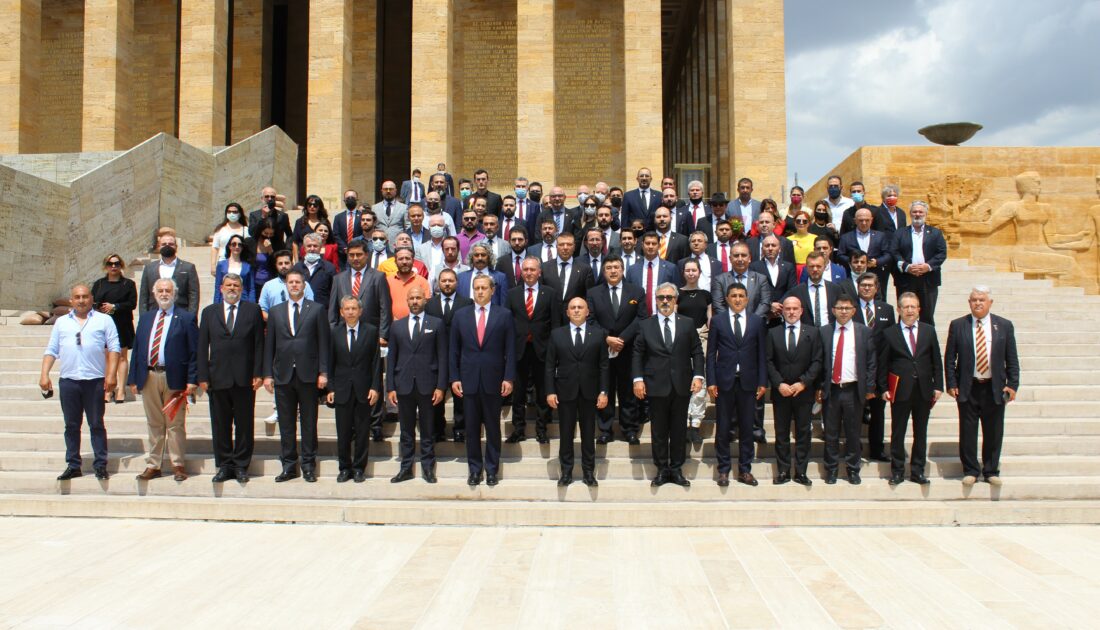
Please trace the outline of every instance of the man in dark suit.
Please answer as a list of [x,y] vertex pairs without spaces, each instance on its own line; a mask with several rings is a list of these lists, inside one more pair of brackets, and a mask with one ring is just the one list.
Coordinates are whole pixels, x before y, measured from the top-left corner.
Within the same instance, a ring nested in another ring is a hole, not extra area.
[[[474,303],[455,314],[450,331],[450,368],[448,372],[454,396],[464,398],[467,461],[469,470],[468,485],[475,486],[481,483],[483,470],[487,485],[494,486],[498,483],[498,476],[501,444],[500,417],[502,398],[512,393],[515,376],[514,322],[511,314],[503,307],[490,305],[495,286],[492,276],[479,276],[474,281]],[[483,456],[480,436],[483,425],[485,429],[485,451]]]
[[504,306],[507,293],[507,280],[504,274],[491,268],[496,258],[490,246],[484,242],[480,241],[471,245],[467,259],[470,269],[458,274],[458,283],[457,288],[459,295],[472,298],[472,283],[475,278],[483,275],[487,275],[493,278],[496,290],[491,299],[494,306]]
[[345,190],[343,199],[346,210],[335,215],[332,222],[332,236],[336,243],[339,260],[342,268],[346,266],[346,252],[348,244],[351,240],[362,236],[361,218],[362,207],[359,203],[358,194],[355,190]]
[[398,198],[405,204],[416,203],[422,203],[426,193],[424,185],[421,181],[421,173],[420,169],[413,169],[409,180],[404,180],[400,186]]
[[550,189],[548,205],[544,205],[538,217],[537,222],[542,230],[542,225],[548,218],[554,222],[557,234],[572,233],[581,220],[579,214],[564,206],[565,194],[563,187],[555,186]]
[[[427,302],[425,312],[429,315],[440,319],[449,341],[452,321],[456,311],[473,303],[472,299],[457,295],[457,275],[453,270],[445,269],[438,274],[438,291]],[[453,438],[456,443],[464,442],[464,420],[463,401],[461,397],[452,397]],[[445,441],[445,404],[442,402],[434,406],[434,438],[436,442]]]
[[661,258],[674,264],[689,254],[690,249],[687,237],[672,229],[671,222],[671,213],[674,209],[666,206],[658,207],[654,214],[654,224],[656,232],[659,238],[658,253]]
[[[878,298],[878,277],[872,273],[863,273],[858,279],[859,284],[858,289],[859,297],[855,304],[856,308],[854,320],[867,326],[873,332],[873,339],[877,348],[882,348],[882,334],[896,324],[893,306]],[[884,452],[884,429],[886,400],[883,396],[884,389],[879,388],[876,397],[867,401],[865,409],[864,420],[868,425],[869,460],[879,462],[889,462],[890,458]],[[880,372],[885,369],[880,362]]]
[[489,190],[489,175],[485,169],[477,169],[474,174],[474,180],[475,188],[470,199],[478,198],[482,198],[486,200],[486,213],[500,217],[502,210],[502,196]]
[[706,368],[708,392],[712,400],[717,400],[717,423],[715,437],[715,447],[718,466],[717,484],[721,487],[728,486],[731,467],[729,436],[735,415],[739,437],[739,470],[736,481],[754,487],[759,484],[750,471],[756,444],[751,437],[756,416],[756,401],[762,398],[766,390],[767,375],[766,356],[766,325],[762,318],[748,311],[748,293],[744,285],[734,282],[726,290],[727,310],[716,313],[711,322],[706,353]]
[[736,283],[746,287],[748,294],[748,304],[749,312],[761,317],[766,317],[771,308],[772,301],[771,286],[767,277],[762,274],[749,269],[750,261],[750,253],[747,245],[739,241],[732,246],[731,270],[716,277],[711,283],[711,294],[713,310],[716,314],[727,309],[727,301],[726,294],[728,287]]
[[620,214],[620,225],[627,230],[634,219],[641,219],[648,230],[653,226],[653,214],[662,203],[660,194],[651,188],[652,174],[649,168],[640,168],[637,175],[638,188],[628,191],[624,194],[622,208]]
[[522,281],[521,266],[523,259],[527,257],[527,231],[521,227],[513,227],[508,236],[510,249],[507,255],[497,259],[495,270],[505,275],[507,289],[511,289]]
[[840,454],[840,437],[843,433],[845,443],[843,457],[847,467],[848,482],[856,486],[862,482],[859,473],[861,462],[861,432],[864,403],[876,394],[876,351],[870,329],[852,320],[855,308],[853,299],[845,293],[838,296],[833,307],[835,323],[820,327],[825,375],[818,397],[824,406],[825,452],[825,484],[836,484],[838,461]]
[[[945,352],[946,391],[956,399],[960,420],[959,447],[964,476],[963,486],[972,486],[980,476],[993,486],[1001,486],[999,462],[1004,430],[1004,414],[1006,405],[1014,400],[1019,388],[1020,366],[1012,322],[989,312],[993,302],[991,290],[985,286],[975,286],[969,296],[970,314],[951,321]],[[979,424],[983,437],[980,464],[977,455],[977,437]]]
[[522,262],[520,285],[510,290],[507,296],[506,305],[513,317],[515,332],[516,365],[515,386],[512,401],[512,418],[513,430],[507,439],[507,443],[517,443],[525,440],[527,393],[528,386],[533,384],[537,409],[536,440],[541,444],[548,444],[547,429],[552,413],[546,402],[544,386],[546,350],[552,328],[558,326],[562,318],[561,298],[558,291],[540,282],[541,268],[537,258],[529,257]]
[[855,211],[855,229],[841,235],[837,253],[838,263],[850,267],[850,257],[853,252],[863,252],[866,257],[866,269],[878,276],[881,293],[880,298],[884,296],[885,287],[889,280],[890,269],[894,267],[893,248],[893,239],[889,234],[872,229],[872,211],[866,207]]
[[215,465],[218,469],[212,482],[219,483],[235,478],[243,484],[249,480],[248,470],[253,452],[255,391],[262,385],[262,374],[264,343],[264,323],[262,312],[257,304],[241,301],[242,280],[238,274],[226,274],[221,284],[222,304],[210,304],[203,311],[198,335],[197,366],[198,385],[209,397],[212,437]]
[[323,248],[323,242],[319,234],[311,233],[303,236],[303,258],[293,268],[303,273],[313,292],[313,300],[319,304],[327,307],[334,278],[338,272],[332,263],[322,258]]
[[[588,290],[596,284],[591,268],[579,258],[574,256],[575,252],[575,238],[572,233],[566,232],[558,235],[557,244],[557,257],[552,261],[548,261],[542,264],[541,275],[541,282],[553,290],[561,300],[561,304],[566,304],[575,297],[585,297]],[[559,312],[559,318],[554,325],[563,325],[566,320],[564,312]]]
[[[848,277],[837,283],[841,289],[854,298],[858,298],[860,294],[859,289],[859,277],[863,274],[867,272],[867,257],[866,253],[858,249],[853,249],[848,251]],[[885,299],[880,296],[876,296],[876,299]]]
[[541,204],[536,200],[530,199],[528,194],[529,182],[526,177],[516,177],[514,184],[515,215],[520,225],[526,226],[530,238],[538,232],[538,219],[542,209]]
[[[776,215],[769,209],[760,212],[757,222],[757,235],[746,238],[744,242],[748,245],[752,262],[760,261],[764,255],[764,240],[768,235],[775,236],[774,229],[778,220]],[[795,263],[793,242],[788,239],[784,238],[779,241],[779,258],[784,261],[793,264]]]
[[811,252],[807,257],[805,268],[808,272],[809,281],[797,285],[788,292],[787,296],[797,297],[802,302],[803,310],[802,320],[804,324],[817,327],[834,323],[833,308],[838,297],[844,292],[837,285],[822,279],[825,263],[825,256],[817,252]]
[[659,253],[660,238],[656,232],[647,232],[642,238],[642,248],[643,256],[639,261],[626,270],[625,282],[642,288],[645,293],[646,311],[650,313],[657,313],[656,288],[665,283],[679,284],[681,280],[678,276],[675,263],[660,258]]
[[[669,229],[674,233],[686,238],[696,227],[691,213],[684,203],[680,201],[674,188],[669,187],[662,190],[662,207],[669,209]],[[657,227],[658,233],[665,232]],[[656,210],[654,216],[656,226]]]
[[556,246],[556,241],[558,233],[553,217],[540,217],[539,226],[539,231],[535,233],[536,241],[529,244],[527,251],[527,255],[534,256],[540,259],[540,262],[545,263],[553,260],[557,257]]
[[632,363],[634,395],[641,400],[648,399],[652,422],[652,452],[657,471],[651,485],[660,486],[670,482],[687,488],[691,484],[683,475],[682,468],[686,455],[685,444],[689,398],[704,387],[705,358],[697,331],[691,318],[676,314],[678,290],[674,283],[663,283],[657,289],[658,314],[642,322],[635,339]]
[[390,404],[397,406],[401,430],[400,442],[401,464],[399,472],[390,481],[396,483],[412,479],[412,470],[416,430],[420,433],[420,462],[422,477],[429,483],[436,483],[434,447],[435,441],[433,406],[442,405],[447,384],[449,338],[442,319],[424,313],[427,297],[421,287],[411,287],[407,293],[409,316],[396,321],[392,324],[386,360],[388,377],[386,382]]
[[[300,272],[290,271],[285,278],[290,299],[270,309],[268,321],[269,327],[266,338],[263,373],[265,390],[275,393],[280,434],[282,471],[275,479],[276,483],[298,478],[297,419],[301,419],[301,451],[302,475],[307,482],[316,482],[317,415],[320,392],[327,387],[330,349],[330,329],[325,320],[325,309],[318,304],[304,297],[305,278]],[[332,308],[333,312],[339,313],[339,308]],[[353,250],[349,247],[349,261]]]
[[899,300],[900,326],[888,326],[880,336],[878,364],[878,389],[891,404],[891,450],[892,460],[890,485],[895,486],[903,482],[905,466],[905,437],[910,414],[913,419],[913,439],[909,481],[927,486],[931,481],[924,475],[927,446],[927,427],[931,408],[944,392],[943,369],[937,335],[933,326],[918,323],[920,303],[914,294],[904,293]]
[[887,185],[882,188],[882,197],[883,203],[875,209],[875,218],[872,229],[892,235],[896,232],[904,229],[908,226],[906,212],[897,206],[899,194],[897,186]]
[[584,233],[578,237],[581,241],[583,248],[578,257],[588,265],[591,270],[595,284],[600,284],[603,280],[602,267],[606,246],[604,232],[597,227],[591,227],[584,231]]
[[[703,183],[697,180],[692,180],[687,186],[688,198],[684,206],[691,218],[691,223],[694,231],[700,230],[699,222],[711,214],[712,210],[703,197]],[[708,234],[708,242],[711,235]]]
[[[708,241],[713,244],[718,241],[717,229],[719,225],[728,223],[728,217],[726,214],[728,206],[728,200],[724,194],[720,192],[714,194],[709,201],[708,212],[703,218],[695,221],[695,229],[702,232],[707,235]],[[729,234],[732,236],[732,229]]]
[[162,229],[158,241],[159,259],[146,265],[142,274],[139,301],[139,314],[156,309],[158,305],[153,293],[154,283],[163,278],[170,278],[176,286],[175,305],[197,316],[200,303],[200,280],[194,264],[177,257],[177,241],[174,230]]
[[559,459],[561,470],[558,486],[571,485],[574,462],[574,435],[578,420],[580,425],[583,483],[591,488],[599,485],[594,476],[595,460],[595,418],[597,410],[606,408],[608,400],[607,392],[610,384],[608,350],[606,332],[588,320],[588,305],[584,298],[576,297],[571,300],[567,309],[568,325],[557,328],[552,333],[547,347],[544,374],[548,406],[559,411],[560,431]]
[[426,200],[430,212],[434,210],[432,207],[433,203],[430,193],[435,192],[438,197],[439,209],[444,213],[450,216],[453,225],[459,225],[463,206],[462,201],[455,196],[453,182],[449,174],[435,173],[429,179],[430,190],[426,195]]
[[261,223],[264,219],[271,219],[275,232],[271,239],[273,251],[289,249],[289,244],[292,240],[293,234],[288,216],[285,210],[280,210],[277,199],[278,195],[273,187],[263,187],[261,194],[262,206],[251,212],[248,219],[249,235],[254,239],[259,240],[259,231]]
[[339,311],[342,321],[333,329],[328,357],[327,373],[329,378],[326,402],[335,406],[335,417],[337,433],[337,450],[339,470],[336,482],[343,483],[353,478],[357,484],[366,480],[365,471],[369,456],[370,411],[382,395],[382,361],[380,357],[377,328],[361,320],[362,306],[354,296],[347,295],[340,299]]
[[[834,255],[834,248],[832,240],[827,236],[818,236],[814,242],[815,252],[822,254],[827,262],[823,269],[823,278],[827,281],[840,285],[843,280],[847,279],[847,272],[844,267],[833,261]],[[809,275],[807,270],[804,266],[798,282],[806,283],[809,279]]]
[[164,450],[167,446],[175,481],[184,481],[187,477],[184,467],[186,442],[185,421],[186,407],[179,409],[174,420],[169,419],[161,409],[173,396],[182,391],[189,397],[197,387],[197,352],[198,332],[195,315],[177,305],[176,287],[170,278],[156,280],[152,288],[157,308],[143,313],[138,321],[128,379],[133,394],[141,393],[148,426],[148,448],[146,454],[146,468],[137,478],[146,481],[160,476]]
[[908,229],[898,230],[895,235],[896,264],[899,274],[895,281],[897,294],[907,291],[915,293],[921,301],[920,321],[934,326],[934,315],[941,278],[941,268],[947,257],[946,241],[940,229],[926,224],[928,207],[924,201],[914,201],[910,206],[911,225]]
[[[769,332],[766,346],[767,368],[770,382],[775,428],[775,448],[778,471],[774,484],[785,484],[792,479],[800,485],[809,486],[813,484],[806,474],[811,444],[811,413],[823,355],[819,330],[802,323],[802,304],[795,296],[784,298],[782,305],[783,325],[773,327]],[[790,446],[792,423],[795,435],[795,450],[793,473]]]
[[615,405],[617,400],[619,425],[625,440],[634,445],[640,444],[637,436],[639,429],[639,403],[633,394],[632,360],[634,339],[642,322],[648,315],[645,305],[645,293],[643,288],[624,282],[623,262],[620,258],[612,256],[604,260],[604,282],[592,288],[587,295],[589,311],[593,320],[607,335],[605,341],[608,347],[611,385],[607,388],[610,403],[599,411],[598,420],[600,432],[597,438],[598,443],[605,444],[613,440],[613,422]]
[[761,274],[767,278],[771,291],[771,305],[768,315],[769,326],[779,325],[782,321],[782,312],[781,301],[797,284],[794,264],[780,259],[780,238],[772,234],[763,238],[764,258],[753,262],[749,266],[749,270]]

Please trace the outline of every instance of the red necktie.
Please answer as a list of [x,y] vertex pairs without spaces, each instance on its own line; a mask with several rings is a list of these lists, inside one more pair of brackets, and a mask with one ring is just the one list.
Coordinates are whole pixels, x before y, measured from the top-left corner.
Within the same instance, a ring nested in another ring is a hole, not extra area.
[[723,243],[721,246],[721,259],[723,271],[724,273],[729,271],[728,246],[728,244]]
[[356,270],[352,287],[352,296],[358,298],[361,284],[361,272]]
[[516,216],[521,221],[525,220],[525,201],[520,201],[517,210]]
[[647,261],[646,286],[646,292],[647,306],[652,306],[654,302],[653,271],[653,261]]
[[510,233],[512,225],[512,218],[506,218],[505,230],[504,230],[503,234],[506,235],[510,235]]
[[832,374],[832,382],[837,385],[841,384],[842,376],[842,368],[844,349],[845,331],[845,327],[841,327],[838,341],[835,352]]
[[345,241],[350,242],[354,237],[354,227],[355,215],[354,211],[348,211],[346,225],[346,237]]
[[517,281],[521,278],[521,257],[518,255],[516,255],[515,260],[515,277]]
[[534,307],[533,288],[529,287],[527,289],[527,297],[525,302],[526,312],[529,320],[533,319],[534,311]]
[[483,305],[479,310],[479,315],[477,323],[477,333],[479,346],[483,345],[486,323],[486,310]]
[[154,367],[158,365],[160,349],[162,342],[165,314],[163,310],[159,310],[158,312],[153,341],[151,347],[149,358],[149,367]]

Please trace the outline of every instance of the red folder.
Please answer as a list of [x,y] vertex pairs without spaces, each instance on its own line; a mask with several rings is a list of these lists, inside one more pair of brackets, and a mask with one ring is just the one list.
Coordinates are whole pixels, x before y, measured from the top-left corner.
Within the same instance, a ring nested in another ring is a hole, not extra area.
[[891,402],[896,402],[896,392],[899,378],[896,374],[892,373],[888,373],[888,391]]
[[169,399],[162,408],[162,412],[168,417],[169,423],[173,422],[181,406],[186,406],[187,402],[186,392],[182,389],[169,398]]

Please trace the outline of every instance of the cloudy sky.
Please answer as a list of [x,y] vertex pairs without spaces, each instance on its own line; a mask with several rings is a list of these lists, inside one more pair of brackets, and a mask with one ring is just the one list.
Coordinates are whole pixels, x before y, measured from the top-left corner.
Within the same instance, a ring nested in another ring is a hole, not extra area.
[[967,145],[1008,146],[1063,145],[1067,146],[1100,145],[1100,0],[785,0],[789,179],[808,187],[861,145],[927,144],[915,130],[930,123],[974,121],[985,126]]

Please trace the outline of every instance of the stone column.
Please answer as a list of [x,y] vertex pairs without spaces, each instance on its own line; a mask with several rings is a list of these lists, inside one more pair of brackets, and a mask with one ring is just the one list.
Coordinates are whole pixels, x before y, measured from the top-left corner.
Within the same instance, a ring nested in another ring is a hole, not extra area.
[[39,91],[39,64],[41,37],[41,0],[1,0],[0,5],[0,40],[9,43],[0,59],[0,153],[32,153],[37,150],[38,122],[37,110]]
[[351,169],[352,71],[353,0],[311,0],[309,10],[309,45],[306,172],[307,194],[316,194],[325,199],[338,199],[349,182]]
[[[530,181],[555,182],[555,135],[554,38],[547,35],[554,32],[554,0],[526,0],[517,3],[517,76],[524,88],[517,102],[517,143],[520,148],[517,152],[517,175],[526,176]],[[498,181],[497,185],[506,185],[510,183]]]
[[264,129],[269,116],[266,108],[270,89],[270,69],[264,67],[265,47],[270,46],[267,25],[271,24],[271,16],[264,13],[265,0],[233,0],[233,51],[232,102],[230,126],[232,143],[236,143]]
[[419,165],[428,172],[424,174],[425,181],[439,162],[447,162],[449,169],[454,167],[451,157],[452,117],[448,107],[449,96],[452,92],[451,80],[452,44],[454,23],[450,0],[415,0],[413,9],[412,52],[416,74],[411,91],[411,143],[410,152],[411,164]]
[[754,197],[759,198],[771,197],[782,203],[781,193],[787,180],[785,95],[784,17],[782,0],[727,0],[727,33],[729,106],[731,145],[731,179],[728,190],[736,192],[736,180],[747,176],[754,181]]
[[180,11],[179,124],[178,139],[197,147],[220,146],[226,144],[226,127],[228,0],[182,0]]
[[84,14],[82,151],[124,150],[131,148],[130,117],[131,113],[130,68],[134,25],[133,0],[86,0]]
[[661,0],[623,0],[624,24],[623,32],[624,42],[625,110],[625,156],[626,172],[623,180],[630,187],[638,170],[644,167],[651,169],[654,178],[658,182],[663,173],[663,121],[661,23]]

